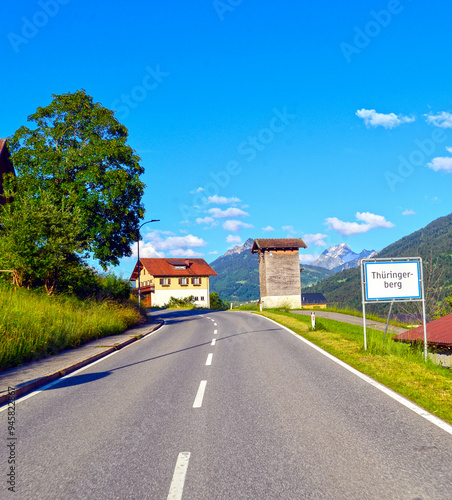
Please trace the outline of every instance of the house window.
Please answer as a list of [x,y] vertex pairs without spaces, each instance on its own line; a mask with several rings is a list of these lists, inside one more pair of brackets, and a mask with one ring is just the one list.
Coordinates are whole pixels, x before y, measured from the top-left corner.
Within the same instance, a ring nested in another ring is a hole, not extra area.
[[196,301],[200,300],[198,298],[198,297],[195,296],[194,299]]
[[201,301],[204,301],[204,296],[201,296]]
[[179,278],[179,284],[183,286],[187,286],[188,284],[188,278]]
[[200,285],[201,283],[201,278],[197,277],[193,278],[192,279],[192,284],[195,285]]
[[169,278],[160,278],[160,285],[165,286],[169,286],[171,283],[171,279]]
[[185,270],[186,268],[186,266],[184,265],[176,265],[175,264],[174,269],[179,270]]

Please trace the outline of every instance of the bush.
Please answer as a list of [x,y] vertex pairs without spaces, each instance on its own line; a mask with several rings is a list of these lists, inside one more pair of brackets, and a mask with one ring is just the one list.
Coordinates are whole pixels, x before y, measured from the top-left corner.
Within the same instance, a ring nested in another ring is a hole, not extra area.
[[125,301],[129,299],[131,291],[130,285],[128,281],[120,277],[117,277],[113,272],[109,272],[102,277],[101,278],[102,293],[105,299],[120,301]]
[[211,292],[210,295],[210,308],[213,309],[221,310],[225,310],[229,309],[230,305],[228,301],[222,301],[218,293],[216,292]]
[[183,299],[179,299],[174,297],[171,297],[166,305],[166,307],[171,308],[194,308],[194,305],[195,297],[192,295],[188,297]]

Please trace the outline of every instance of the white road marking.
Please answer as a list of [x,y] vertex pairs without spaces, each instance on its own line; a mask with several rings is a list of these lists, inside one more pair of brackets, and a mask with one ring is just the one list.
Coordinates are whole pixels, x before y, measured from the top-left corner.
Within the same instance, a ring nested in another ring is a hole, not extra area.
[[216,343],[216,339],[213,339],[211,344],[213,347]]
[[261,316],[286,330],[300,340],[349,371],[387,395],[425,419],[452,435],[452,425],[431,413],[399,394],[368,376],[362,373],[314,344],[286,327],[267,317]]
[[179,453],[175,468],[167,500],[180,500],[182,497],[185,480],[190,456],[190,452],[183,452]]
[[214,322],[214,326],[217,326],[217,324],[218,323]]
[[200,383],[195,399],[193,406],[193,408],[200,408],[202,405],[202,403],[207,382],[206,380],[202,380]]
[[217,334],[218,332],[218,330],[214,330],[214,334]]
[[206,366],[210,366],[212,363],[213,353],[209,353],[206,361]]

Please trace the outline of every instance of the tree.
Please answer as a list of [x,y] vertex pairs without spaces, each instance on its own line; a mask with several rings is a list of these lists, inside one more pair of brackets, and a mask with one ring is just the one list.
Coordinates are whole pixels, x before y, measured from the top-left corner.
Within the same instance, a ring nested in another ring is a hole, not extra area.
[[0,208],[0,265],[14,270],[14,282],[20,286],[44,285],[49,296],[53,293],[60,279],[69,275],[73,269],[80,266],[84,246],[84,242],[80,240],[82,217],[80,208],[70,206],[70,200],[54,200],[51,193],[38,190],[33,197],[17,192],[13,201]]
[[38,108],[36,112],[28,117],[28,121],[34,123],[34,128],[21,127],[9,140],[12,159],[17,175],[15,190],[21,196],[36,197],[43,192],[51,193],[53,199],[62,202],[70,199],[72,203],[65,208],[76,207],[81,218],[80,231],[77,238],[85,250],[90,251],[105,269],[109,264],[117,265],[121,257],[131,255],[131,243],[135,240],[139,221],[143,218],[144,210],[141,200],[145,186],[138,178],[145,171],[140,165],[140,159],[127,143],[128,131],[114,116],[114,112],[93,101],[83,90],[55,96],[50,106]]
[[230,305],[229,302],[225,301],[222,300],[217,292],[211,292],[210,295],[210,308],[212,309],[225,310],[229,309]]

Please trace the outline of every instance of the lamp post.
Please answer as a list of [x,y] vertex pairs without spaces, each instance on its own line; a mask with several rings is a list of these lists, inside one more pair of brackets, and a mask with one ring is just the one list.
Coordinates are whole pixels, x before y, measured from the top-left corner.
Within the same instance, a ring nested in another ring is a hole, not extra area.
[[139,226],[137,233],[137,249],[138,269],[138,297],[139,309],[141,306],[141,281],[140,283],[141,268],[139,252],[140,231],[141,228],[146,224],[161,221],[159,220],[151,220],[143,223]]

